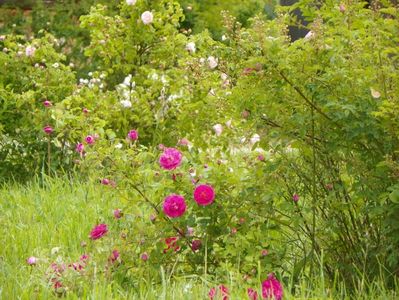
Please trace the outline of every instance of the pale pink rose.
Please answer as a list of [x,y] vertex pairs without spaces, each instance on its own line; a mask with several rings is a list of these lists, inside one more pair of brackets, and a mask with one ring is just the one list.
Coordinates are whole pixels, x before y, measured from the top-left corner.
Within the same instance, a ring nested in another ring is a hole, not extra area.
[[186,50],[190,52],[191,53],[195,53],[196,51],[196,46],[194,42],[189,42],[188,44],[187,42],[186,49]]
[[215,57],[211,56],[210,55],[207,59],[208,65],[210,69],[215,69],[218,65],[218,61]]
[[223,126],[221,124],[217,124],[213,126],[213,128],[215,132],[216,135],[219,136],[222,134],[223,130]]
[[29,257],[27,260],[27,264],[32,265],[36,265],[37,261],[37,258],[33,256]]
[[35,54],[36,48],[33,46],[27,46],[25,50],[25,54],[27,57],[31,57]]
[[141,18],[142,22],[146,25],[151,24],[153,21],[153,14],[149,11],[145,11],[141,16]]

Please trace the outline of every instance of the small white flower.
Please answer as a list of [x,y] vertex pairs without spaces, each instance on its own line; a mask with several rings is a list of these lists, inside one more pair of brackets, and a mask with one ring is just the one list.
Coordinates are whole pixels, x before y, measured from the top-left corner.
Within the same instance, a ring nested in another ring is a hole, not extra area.
[[313,31],[309,31],[305,36],[304,39],[307,40],[313,39],[315,35]]
[[120,143],[119,143],[115,145],[115,146],[116,149],[120,149],[124,146]]
[[222,35],[222,38],[221,36],[222,41],[226,41],[227,39],[226,35]]
[[167,80],[165,75],[162,75],[161,77],[161,81],[164,85],[165,84],[169,81]]
[[124,85],[129,87],[131,84],[132,75],[129,74],[127,77],[126,76],[123,82],[123,86]]
[[152,80],[156,81],[160,78],[159,77],[157,73],[154,73],[149,76]]
[[51,255],[54,255],[58,253],[60,249],[60,247],[55,247],[51,249]]
[[226,73],[222,73],[221,76],[221,78],[223,81],[227,80],[228,76]]
[[188,44],[187,42],[186,49],[186,50],[190,52],[191,53],[195,53],[196,51],[196,46],[194,42],[189,42]]
[[373,98],[377,99],[381,97],[381,93],[378,91],[372,88],[370,88],[370,91]]
[[209,68],[214,69],[218,66],[218,61],[215,57],[211,56],[209,56],[208,59],[207,58]]
[[260,136],[257,134],[255,134],[251,137],[250,142],[252,145],[253,145],[258,142],[260,141]]
[[202,66],[205,62],[205,58],[200,58],[199,61],[199,62]]
[[75,66],[73,65],[75,64],[71,63],[68,65],[72,68]]
[[132,104],[130,100],[124,100],[120,101],[121,105],[125,108],[131,108],[132,106]]
[[213,128],[217,136],[220,136],[221,135],[223,130],[223,126],[221,124],[217,124],[213,126]]
[[151,24],[153,21],[153,14],[149,11],[145,11],[141,16],[141,18],[142,22],[146,25]]
[[93,75],[92,71],[91,73],[90,71],[88,74],[89,77],[92,77]]
[[126,4],[128,5],[132,5],[131,6],[136,4],[137,0],[126,0]]
[[33,56],[36,50],[37,49],[33,46],[27,46],[25,50],[25,54],[28,58],[29,57]]
[[232,122],[232,120],[228,120],[225,124],[228,128],[231,128]]
[[54,68],[58,68],[59,67],[59,63],[55,63],[52,65]]

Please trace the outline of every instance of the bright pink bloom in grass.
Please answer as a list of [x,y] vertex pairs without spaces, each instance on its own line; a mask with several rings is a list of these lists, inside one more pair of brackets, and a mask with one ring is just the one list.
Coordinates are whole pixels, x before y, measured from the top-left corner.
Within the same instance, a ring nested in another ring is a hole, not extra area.
[[165,148],[164,151],[160,157],[159,162],[162,168],[167,170],[171,170],[175,169],[181,164],[182,158],[182,153],[178,150],[174,148]]
[[86,136],[85,140],[87,144],[91,145],[92,144],[95,142],[95,138],[91,135],[87,135],[89,136]]
[[137,130],[130,130],[127,137],[131,140],[134,141],[138,139],[138,134]]
[[292,198],[294,202],[298,202],[299,200],[299,195],[295,193]]
[[204,206],[211,204],[214,201],[215,197],[215,193],[213,187],[209,185],[198,185],[194,191],[194,199],[199,205]]
[[29,257],[27,260],[27,264],[32,265],[36,265],[37,261],[37,258],[33,256]]
[[171,218],[175,218],[179,217],[185,213],[186,209],[186,205],[184,197],[180,195],[173,194],[165,198],[163,205],[163,210],[165,214]]
[[257,158],[259,161],[264,161],[265,160],[265,156],[261,154],[259,154]]
[[274,274],[269,274],[268,278],[264,281],[262,283],[262,297],[266,299],[281,300],[283,296],[283,289],[281,283],[275,278]]
[[122,211],[119,209],[115,209],[113,213],[113,214],[115,218],[116,219],[120,219],[123,215]]
[[105,178],[101,180],[101,184],[105,185],[109,185],[110,184],[110,180],[106,178]]
[[43,105],[46,107],[51,107],[52,105],[52,104],[49,100],[45,100],[44,102],[43,100]]
[[83,153],[84,149],[84,145],[82,143],[78,143],[76,146],[75,150],[77,151],[75,152],[82,153]]
[[82,254],[84,255],[81,255],[80,260],[83,262],[87,261],[89,258],[90,257],[86,254]]
[[50,126],[48,125],[44,127],[43,130],[46,134],[51,134],[53,132],[53,128]]
[[222,299],[223,300],[228,300],[229,293],[227,287],[224,286],[224,285],[220,285],[216,288],[211,288],[208,295],[209,295],[210,300]]
[[92,240],[96,240],[104,236],[108,231],[107,225],[105,224],[100,224],[96,226],[95,226],[90,233],[90,237]]
[[250,300],[257,300],[258,298],[258,292],[255,290],[251,288],[248,288],[247,293]]

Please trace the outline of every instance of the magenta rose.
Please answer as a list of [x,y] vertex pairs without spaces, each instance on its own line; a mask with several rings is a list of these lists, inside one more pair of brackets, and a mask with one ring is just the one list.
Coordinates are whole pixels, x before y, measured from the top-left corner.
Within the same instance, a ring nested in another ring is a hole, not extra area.
[[53,132],[53,128],[50,126],[48,125],[44,127],[43,130],[46,134],[51,134]]
[[194,199],[199,205],[204,206],[211,204],[214,201],[215,197],[215,193],[213,187],[209,185],[198,185],[194,191]]
[[181,164],[182,158],[182,153],[178,150],[174,148],[165,148],[164,151],[160,157],[159,162],[162,168],[167,170],[171,170],[175,169]]
[[95,138],[93,136],[89,135],[87,136],[86,136],[85,140],[87,144],[93,144],[95,142]]
[[138,139],[138,134],[137,130],[130,130],[127,137],[131,140],[134,141]]
[[107,225],[105,224],[100,224],[96,226],[95,226],[90,233],[90,237],[92,240],[96,240],[104,236],[108,231]]
[[180,195],[172,194],[165,198],[163,205],[163,210],[165,214],[171,218],[175,218],[179,217],[184,214],[184,213],[186,209],[186,205],[184,197]]
[[83,153],[84,149],[84,145],[82,143],[78,143],[76,146],[75,150],[77,151],[75,152],[82,153]]
[[264,299],[266,299],[281,300],[283,296],[283,289],[281,283],[275,278],[274,274],[269,274],[268,278],[264,281],[262,283],[262,295]]

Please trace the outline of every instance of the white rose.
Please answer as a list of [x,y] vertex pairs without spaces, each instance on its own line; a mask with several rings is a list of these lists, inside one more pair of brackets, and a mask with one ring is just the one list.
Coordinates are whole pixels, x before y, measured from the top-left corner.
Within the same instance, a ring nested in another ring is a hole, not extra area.
[[212,56],[209,56],[207,60],[208,62],[208,66],[212,69],[216,68],[218,66],[218,62],[216,58]]
[[195,53],[196,51],[196,46],[194,42],[189,42],[188,44],[187,42],[186,49],[186,50],[190,52],[191,53]]
[[213,128],[217,136],[220,136],[221,135],[223,130],[223,126],[221,124],[217,124],[213,126]]
[[144,24],[147,25],[153,22],[153,15],[150,11],[146,11],[141,15],[141,19]]
[[132,104],[130,100],[124,100],[120,101],[121,105],[125,108],[131,108],[132,106]]
[[313,31],[309,31],[305,36],[304,39],[307,40],[313,39],[315,35]]
[[135,5],[137,1],[138,0],[126,0],[126,4],[129,5]]
[[251,137],[250,142],[252,145],[253,145],[258,142],[260,141],[260,136],[257,134],[255,134]]

